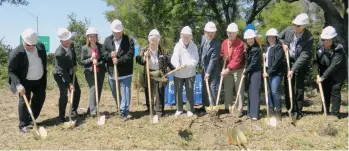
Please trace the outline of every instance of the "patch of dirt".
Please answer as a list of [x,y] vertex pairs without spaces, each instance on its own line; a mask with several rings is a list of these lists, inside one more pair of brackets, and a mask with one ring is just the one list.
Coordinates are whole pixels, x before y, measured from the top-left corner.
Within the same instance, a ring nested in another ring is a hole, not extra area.
[[[131,113],[132,117],[127,122],[122,122],[118,114],[116,114],[116,103],[113,99],[110,91],[103,90],[100,110],[107,118],[105,126],[97,126],[97,119],[89,118],[81,116],[76,119],[78,124],[77,128],[65,130],[62,125],[57,125],[58,107],[58,90],[51,90],[47,92],[45,103],[40,116],[37,120],[39,125],[45,127],[48,132],[48,136],[46,140],[34,140],[31,134],[23,134],[18,131],[18,96],[12,94],[8,89],[0,89],[0,106],[0,148],[5,150],[12,149],[87,149],[91,150],[102,149],[109,149],[140,150],[145,149],[180,150],[189,149],[194,150],[198,149],[213,150],[239,150],[238,146],[229,145],[227,132],[229,128],[238,127],[246,136],[248,141],[247,148],[253,150],[288,150],[292,149],[297,150],[303,150],[307,149],[322,150],[335,149],[348,150],[348,105],[348,95],[343,93],[342,98],[345,106],[341,106],[341,113],[344,118],[339,120],[332,120],[328,118],[331,128],[335,129],[338,133],[334,133],[330,129],[326,129],[326,121],[321,113],[321,104],[319,96],[311,98],[306,98],[308,106],[304,107],[305,115],[302,119],[298,121],[296,126],[291,125],[291,120],[285,113],[281,121],[277,123],[277,127],[272,127],[265,124],[265,105],[261,105],[261,119],[255,122],[251,122],[246,116],[239,118],[227,114],[223,114],[218,117],[202,116],[201,115],[188,118],[185,113],[178,117],[174,117],[175,107],[166,107],[166,115],[160,119],[158,124],[150,124],[148,113],[144,112],[146,110],[143,91],[139,95],[140,97],[138,102],[136,91],[132,91]],[[84,88],[82,92],[79,111],[81,114],[85,113],[88,105],[88,89]]]

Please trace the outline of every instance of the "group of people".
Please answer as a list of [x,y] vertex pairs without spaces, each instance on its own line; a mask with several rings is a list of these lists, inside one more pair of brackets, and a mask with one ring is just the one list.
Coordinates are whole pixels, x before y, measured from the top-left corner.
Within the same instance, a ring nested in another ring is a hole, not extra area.
[[[149,111],[155,111],[155,116],[161,117],[164,111],[165,89],[166,81],[160,79],[172,70],[177,70],[173,73],[174,77],[175,94],[177,110],[174,116],[180,116],[183,112],[182,87],[185,86],[187,102],[186,112],[189,117],[195,115],[193,93],[195,77],[198,65],[202,70],[202,74],[203,86],[202,108],[198,111],[205,112],[205,107],[219,105],[214,103],[217,97],[217,89],[220,78],[223,78],[225,111],[229,113],[229,108],[233,103],[233,96],[238,91],[240,82],[244,76],[246,83],[242,85],[237,104],[238,117],[244,116],[243,108],[245,89],[248,94],[248,117],[252,120],[258,120],[260,108],[260,98],[259,94],[262,76],[267,79],[269,102],[268,109],[281,119],[281,102],[280,85],[284,77],[285,96],[286,108],[290,108],[287,79],[292,79],[293,113],[298,119],[302,117],[302,105],[304,98],[304,81],[312,54],[313,38],[306,26],[309,22],[308,16],[302,12],[293,21],[293,26],[286,28],[280,33],[274,28],[269,29],[266,34],[266,44],[262,45],[261,41],[253,25],[246,25],[242,40],[238,37],[239,29],[235,23],[230,23],[226,30],[228,38],[221,43],[216,37],[217,26],[212,22],[208,22],[203,29],[205,33],[202,37],[199,49],[193,40],[192,29],[188,26],[183,27],[180,33],[180,38],[173,51],[166,51],[160,44],[161,39],[160,32],[155,29],[151,30],[148,37],[149,44],[142,49],[136,59],[137,64],[144,65],[144,77],[142,83],[145,89],[146,103]],[[126,122],[128,118],[131,93],[131,84],[133,71],[134,49],[134,40],[127,35],[123,33],[123,26],[121,21],[116,19],[111,24],[112,35],[105,38],[104,45],[98,42],[98,34],[95,28],[89,27],[86,32],[87,40],[81,51],[81,61],[84,67],[85,78],[90,89],[89,104],[87,114],[93,117],[97,115],[96,104],[96,96],[99,102],[106,72],[113,97],[117,103],[117,96],[121,99],[119,108],[122,120]],[[24,133],[29,131],[28,127],[32,121],[26,108],[22,95],[31,98],[31,108],[35,119],[39,116],[46,95],[47,71],[47,58],[44,45],[38,41],[36,33],[31,29],[26,29],[22,34],[22,43],[10,53],[8,68],[9,82],[13,93],[19,92],[19,130]],[[322,30],[321,39],[316,50],[316,59],[320,77],[316,81],[323,84],[327,110],[332,100],[331,114],[338,117],[341,99],[340,90],[347,77],[347,68],[346,63],[347,57],[342,45],[336,39],[337,33],[333,27],[329,26]],[[60,41],[60,45],[55,52],[54,78],[59,88],[60,93],[59,100],[59,122],[65,122],[66,107],[68,100],[68,91],[74,94],[71,113],[73,117],[78,115],[77,111],[79,104],[81,92],[78,79],[74,74],[77,70],[77,60],[75,51],[71,46],[72,33],[65,28],[59,28],[57,33]],[[286,56],[289,56],[290,70],[286,65]],[[99,87],[96,95],[95,86]],[[262,53],[266,53],[263,61]],[[147,75],[151,79],[148,84]],[[121,95],[116,94],[117,89]],[[265,65],[266,71],[262,72]],[[96,72],[97,78],[93,77]]]

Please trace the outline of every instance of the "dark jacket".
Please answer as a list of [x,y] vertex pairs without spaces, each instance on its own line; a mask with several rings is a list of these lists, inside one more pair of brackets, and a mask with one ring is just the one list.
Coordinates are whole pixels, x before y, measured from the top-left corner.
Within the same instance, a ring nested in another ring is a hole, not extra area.
[[[266,71],[269,76],[281,76],[285,73],[286,69],[286,63],[285,54],[283,50],[282,46],[280,42],[278,42],[272,47],[271,47],[268,53],[268,66],[267,71]],[[269,45],[266,45],[264,48],[264,49],[267,53],[267,47],[268,49]]]
[[206,36],[202,36],[201,45],[199,51],[199,62],[202,68],[205,72],[205,74],[208,74],[218,76],[217,78],[219,78],[220,70],[221,72],[220,63],[220,58],[221,46],[221,42],[217,39],[215,38],[210,41],[209,45],[209,49],[206,51],[204,51],[204,45],[206,40]]
[[[117,53],[117,58],[118,62],[117,67],[118,75],[119,77],[124,76],[131,75],[133,72],[133,66],[134,48],[134,44],[133,39],[128,36],[124,34],[122,37],[122,40],[119,49]],[[102,49],[102,54],[107,64],[107,70],[110,76],[114,78],[114,65],[112,60],[111,53],[113,51],[115,51],[115,42],[114,37],[115,36],[111,35],[105,39]]]
[[260,48],[256,42],[255,43],[255,44],[247,47],[247,52],[245,70],[245,74],[253,74],[251,73],[261,71],[261,64],[262,66],[261,57],[262,57]]
[[320,74],[321,78],[332,80],[339,82],[344,82],[344,81],[347,77],[347,66],[346,64],[347,58],[344,51],[343,46],[340,44],[333,44],[330,50],[325,52],[324,50],[323,52],[323,47],[322,42],[319,42],[317,46],[316,53],[316,60],[318,67],[318,71]]
[[[171,64],[171,55],[166,53],[159,45],[158,47],[158,56],[159,70],[164,74],[168,73],[169,72],[168,67],[171,71],[172,70],[176,68]],[[146,66],[146,61],[144,58],[144,56],[139,55],[137,56],[136,57],[136,62],[139,64],[144,66],[143,79],[141,83],[142,83],[142,86],[146,88],[147,87]],[[149,51],[149,46],[145,46],[145,47],[141,49],[140,54],[142,53],[142,55],[145,51]]]
[[[9,83],[11,87],[11,91],[15,93],[17,92],[16,85],[21,84],[25,88],[27,88],[27,82],[28,80],[26,79],[28,71],[29,65],[28,59],[27,56],[26,51],[23,45],[22,44],[18,46],[15,49],[10,52],[8,64],[8,71]],[[47,81],[47,59],[46,50],[43,44],[39,42],[36,46],[38,53],[38,54],[42,61],[43,67],[43,71],[44,71],[43,75],[40,80],[42,81],[42,84],[44,84],[46,89]]]
[[64,82],[68,85],[71,83],[72,83],[72,74],[70,74],[71,71],[74,72],[73,69],[74,66],[77,66],[76,58],[76,54],[74,49],[69,49],[71,50],[67,52],[63,47],[61,44],[56,50],[54,55],[55,57],[54,75],[57,75],[61,77]]
[[[295,62],[291,68],[292,71],[295,72],[302,68],[302,69],[307,68],[307,66],[309,62],[311,59],[311,54],[313,43],[313,37],[309,30],[307,29],[305,29],[302,36],[301,36],[296,45],[296,49],[295,58],[290,58],[290,61],[295,60]],[[295,31],[293,26],[285,29],[279,34],[279,39],[280,37],[281,42],[285,44],[290,48],[290,42],[291,44],[294,38]]]
[[[81,61],[84,67],[84,72],[92,72],[92,68],[93,64],[91,60],[90,59],[92,55],[91,50],[91,48],[86,45],[84,45],[81,49]],[[99,68],[99,72],[106,72],[105,64],[105,60],[102,54],[102,44],[98,43],[97,42],[97,47],[98,55],[99,57],[97,61],[98,61],[97,66]]]

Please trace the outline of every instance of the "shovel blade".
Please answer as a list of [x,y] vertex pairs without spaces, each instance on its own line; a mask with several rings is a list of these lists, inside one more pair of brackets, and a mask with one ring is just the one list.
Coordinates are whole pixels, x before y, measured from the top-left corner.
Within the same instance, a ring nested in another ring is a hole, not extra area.
[[152,123],[156,124],[157,122],[158,124],[159,120],[158,115],[155,115],[152,119]]
[[276,127],[277,125],[277,121],[275,117],[270,118],[268,119],[267,117],[267,124],[271,126]]
[[64,122],[63,128],[64,127],[66,129],[75,127],[76,121],[70,121],[68,122]]
[[103,115],[101,116],[100,116],[97,122],[98,126],[99,124],[100,126],[105,124],[106,117]]
[[46,138],[47,136],[47,132],[43,127],[39,127],[38,131],[37,129],[33,129],[32,132],[33,135],[35,139],[40,140],[42,140]]

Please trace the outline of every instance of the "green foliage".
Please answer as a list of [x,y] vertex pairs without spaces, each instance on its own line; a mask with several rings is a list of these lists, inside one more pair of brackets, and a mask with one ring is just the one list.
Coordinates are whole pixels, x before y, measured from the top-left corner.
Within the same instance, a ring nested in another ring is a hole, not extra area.
[[76,53],[77,57],[78,63],[82,63],[80,62],[80,58],[81,50],[82,46],[86,44],[86,35],[85,37],[86,30],[90,25],[90,21],[86,19],[84,20],[86,21],[80,21],[76,19],[76,14],[74,13],[70,13],[72,14],[68,15],[69,23],[68,30],[75,33],[74,37],[72,38],[72,42],[71,49],[74,49]]
[[4,4],[2,3],[9,3],[13,5],[28,5],[29,4],[27,0],[0,0],[0,6]]

